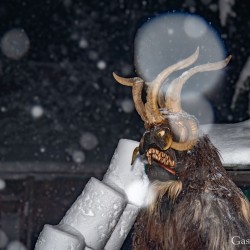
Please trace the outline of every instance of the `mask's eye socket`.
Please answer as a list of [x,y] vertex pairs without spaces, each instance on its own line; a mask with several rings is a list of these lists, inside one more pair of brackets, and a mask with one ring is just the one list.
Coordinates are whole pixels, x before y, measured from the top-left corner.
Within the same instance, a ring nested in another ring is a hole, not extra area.
[[161,138],[163,138],[166,133],[165,130],[161,130],[157,132],[157,136]]
[[171,146],[172,142],[172,138],[171,133],[169,128],[159,129],[156,133],[155,132],[157,144],[163,149],[161,150],[166,150]]

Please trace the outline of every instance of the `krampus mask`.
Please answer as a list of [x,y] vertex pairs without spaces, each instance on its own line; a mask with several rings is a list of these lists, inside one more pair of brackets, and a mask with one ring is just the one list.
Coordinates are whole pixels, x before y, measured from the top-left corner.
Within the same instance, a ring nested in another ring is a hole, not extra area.
[[[146,83],[138,77],[128,79],[120,77],[114,74],[114,78],[123,85],[132,87],[132,94],[136,109],[144,122],[146,131],[142,137],[139,146],[134,150],[132,162],[139,153],[146,163],[146,172],[151,182],[147,208],[142,210],[135,224],[133,236],[133,249],[153,250],[184,249],[236,249],[232,241],[233,236],[237,236],[244,240],[250,238],[250,207],[249,203],[237,186],[231,181],[222,165],[218,151],[211,143],[208,137],[199,132],[199,126],[196,118],[182,110],[180,97],[182,88],[185,82],[196,73],[221,69],[227,65],[230,60],[230,56],[223,61],[196,66],[190,69],[171,82],[163,98],[159,91],[163,84],[173,72],[188,67],[197,60],[199,53],[199,47],[193,55],[163,70],[152,82]],[[147,88],[146,104],[142,100],[142,93],[143,88]],[[248,246],[243,245],[241,249]]]

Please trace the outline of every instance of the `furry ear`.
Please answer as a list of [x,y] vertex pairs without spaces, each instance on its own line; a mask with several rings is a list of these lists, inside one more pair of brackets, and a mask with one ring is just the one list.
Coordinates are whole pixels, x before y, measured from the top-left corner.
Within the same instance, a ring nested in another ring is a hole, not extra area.
[[250,223],[250,206],[249,202],[245,199],[246,198],[240,197],[241,206],[241,210],[242,216],[248,223],[249,225]]
[[174,202],[180,193],[182,189],[182,182],[179,180],[171,180],[164,182],[158,181],[154,181],[150,186],[149,190],[148,207],[148,211],[149,215],[151,215],[158,209],[164,195],[167,194],[168,197],[170,201]]

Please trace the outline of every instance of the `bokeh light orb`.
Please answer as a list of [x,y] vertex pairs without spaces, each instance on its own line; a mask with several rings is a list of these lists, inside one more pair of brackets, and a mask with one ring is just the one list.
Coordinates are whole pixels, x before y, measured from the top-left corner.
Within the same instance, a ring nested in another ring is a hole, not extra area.
[[187,93],[183,95],[182,96],[182,104],[183,110],[192,115],[193,115],[199,120],[200,124],[210,124],[214,122],[214,115],[213,108],[209,101],[206,98],[206,97],[199,93]]
[[3,36],[1,40],[1,49],[3,54],[7,57],[11,59],[18,60],[22,58],[28,51],[30,46],[30,41],[26,33],[23,29],[17,28],[16,28],[6,32]]
[[[210,62],[220,61],[226,57],[225,50],[223,43],[213,27],[202,18],[200,16],[180,13],[174,13],[163,15],[150,20],[138,30],[135,41],[135,63],[137,74],[147,81],[151,81],[165,68],[193,54],[198,46],[200,49],[200,54],[198,60],[190,67]],[[197,92],[204,93],[212,89],[218,85],[223,74],[223,70],[200,73],[189,79],[187,84],[183,87],[183,92]],[[180,75],[185,70],[178,71],[170,75],[168,82]]]
[[4,231],[0,229],[0,249],[1,249],[5,248],[8,242],[8,237]]

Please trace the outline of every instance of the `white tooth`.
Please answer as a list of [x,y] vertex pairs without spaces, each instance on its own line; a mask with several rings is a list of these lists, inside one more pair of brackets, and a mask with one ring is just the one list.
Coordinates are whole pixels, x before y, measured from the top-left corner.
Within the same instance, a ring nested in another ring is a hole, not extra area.
[[152,165],[152,161],[151,154],[148,159],[149,165]]
[[165,158],[165,155],[162,151],[160,155],[162,158]]

